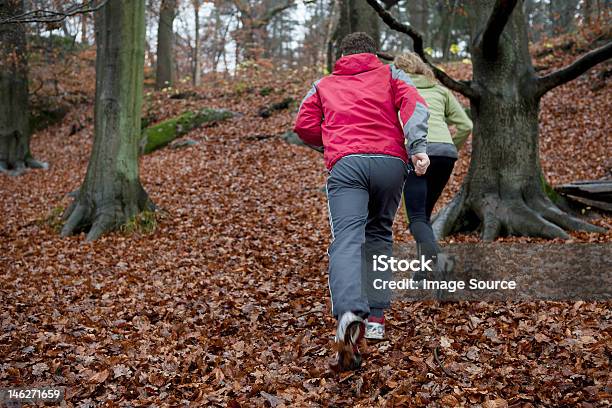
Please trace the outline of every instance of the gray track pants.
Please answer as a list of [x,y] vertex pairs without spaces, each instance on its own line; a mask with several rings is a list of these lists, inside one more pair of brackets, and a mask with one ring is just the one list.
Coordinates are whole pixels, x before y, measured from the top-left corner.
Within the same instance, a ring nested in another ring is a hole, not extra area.
[[404,181],[407,174],[407,165],[400,159],[388,155],[346,155],[334,165],[327,181],[327,189],[330,223],[333,239],[328,251],[329,259],[329,284],[334,316],[338,317],[348,311],[369,313],[371,308],[387,309],[390,304],[390,290],[373,289],[373,280],[377,278],[391,280],[391,272],[372,272],[373,255],[392,255],[392,225],[400,200]]

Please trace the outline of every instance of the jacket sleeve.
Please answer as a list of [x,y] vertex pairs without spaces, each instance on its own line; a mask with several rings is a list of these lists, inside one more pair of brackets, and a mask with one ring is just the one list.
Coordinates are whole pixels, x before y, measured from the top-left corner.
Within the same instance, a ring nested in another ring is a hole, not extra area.
[[451,125],[455,125],[457,130],[455,134],[452,138],[455,145],[458,150],[462,147],[472,130],[473,126],[472,122],[459,102],[450,90],[447,90],[447,98],[445,110],[445,119],[447,124]]
[[313,85],[302,102],[298,111],[294,130],[301,140],[308,145],[315,147],[319,147],[323,146],[321,125],[323,121],[323,112],[319,96],[316,88],[318,81],[313,84]]
[[407,141],[409,155],[426,152],[427,146],[427,139],[429,112],[427,104],[417,90],[409,76],[402,70],[391,64],[391,82],[394,94],[395,106],[399,113],[399,117],[404,131],[404,135]]

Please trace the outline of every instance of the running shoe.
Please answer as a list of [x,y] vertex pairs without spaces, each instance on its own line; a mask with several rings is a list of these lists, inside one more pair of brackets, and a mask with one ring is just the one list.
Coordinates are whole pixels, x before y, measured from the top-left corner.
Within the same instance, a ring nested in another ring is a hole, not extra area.
[[369,340],[377,340],[375,341],[383,340],[385,335],[385,321],[384,317],[377,317],[369,316],[366,322],[365,338]]
[[337,350],[336,361],[330,367],[335,371],[349,371],[358,369],[361,365],[362,359],[358,347],[360,340],[364,337],[365,331],[365,322],[363,318],[352,312],[346,312],[341,317],[338,322],[335,341]]

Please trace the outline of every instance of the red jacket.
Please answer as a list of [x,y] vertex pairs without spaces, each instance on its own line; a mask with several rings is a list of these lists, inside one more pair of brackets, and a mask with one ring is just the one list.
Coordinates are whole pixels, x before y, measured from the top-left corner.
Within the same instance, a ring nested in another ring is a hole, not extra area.
[[315,82],[300,106],[294,130],[305,143],[314,146],[324,146],[324,156],[326,167],[330,170],[339,159],[347,155],[356,153],[392,155],[407,161],[407,147],[410,154],[426,152],[427,123],[429,115],[426,102],[422,98],[406,73],[392,65],[384,65],[374,54],[362,53],[343,57],[336,62],[333,73]]

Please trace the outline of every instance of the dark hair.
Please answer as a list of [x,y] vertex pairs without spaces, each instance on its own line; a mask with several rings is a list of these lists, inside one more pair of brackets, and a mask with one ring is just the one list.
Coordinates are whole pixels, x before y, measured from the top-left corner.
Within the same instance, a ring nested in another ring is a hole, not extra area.
[[356,32],[346,35],[341,42],[340,47],[340,51],[344,56],[349,55],[363,53],[369,53],[376,54],[376,44],[373,38],[364,32]]

